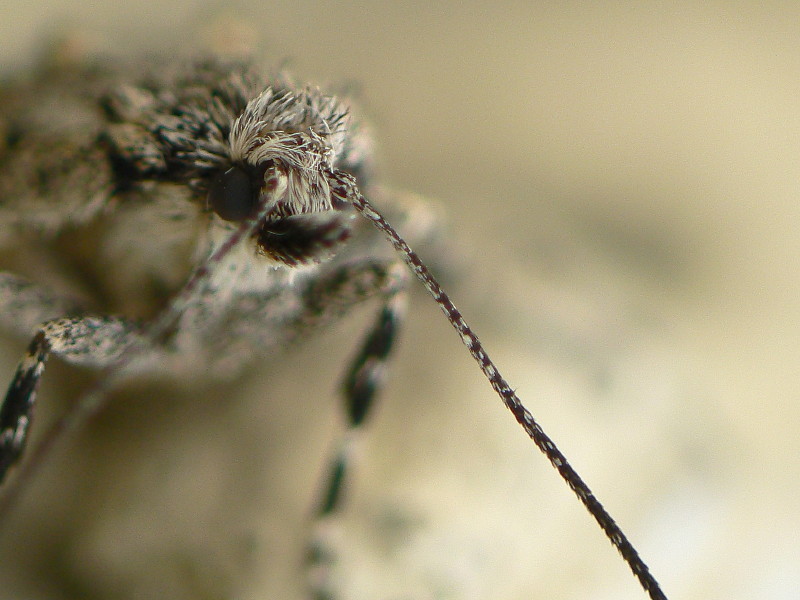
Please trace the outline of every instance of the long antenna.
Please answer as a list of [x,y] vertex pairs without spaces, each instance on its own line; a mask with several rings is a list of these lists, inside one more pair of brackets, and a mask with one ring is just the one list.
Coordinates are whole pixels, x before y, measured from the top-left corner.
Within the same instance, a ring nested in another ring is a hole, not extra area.
[[608,538],[620,553],[652,600],[667,600],[666,596],[633,545],[576,471],[571,467],[566,458],[542,429],[500,373],[459,311],[418,256],[377,210],[353,187],[351,199],[355,208],[384,234],[441,308],[493,388],[537,447],[542,451],[553,466],[595,519]]

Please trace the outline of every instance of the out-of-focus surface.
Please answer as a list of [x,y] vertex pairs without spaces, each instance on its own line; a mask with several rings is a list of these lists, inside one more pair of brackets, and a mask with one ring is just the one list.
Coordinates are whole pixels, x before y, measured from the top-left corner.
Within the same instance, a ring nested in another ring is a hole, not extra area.
[[[797,429],[800,418],[800,285],[798,281],[800,149],[800,11],[793,2],[673,3],[667,7],[607,2],[589,8],[576,4],[445,2],[436,4],[248,2],[92,3],[5,3],[0,24],[3,72],[29,68],[48,33],[79,30],[96,45],[122,55],[203,44],[256,46],[277,65],[285,58],[299,79],[357,85],[374,128],[384,180],[437,199],[447,213],[450,235],[465,264],[453,294],[513,386],[626,531],[672,598],[796,599],[800,583],[800,464]],[[282,359],[270,358],[240,382],[198,392],[143,384],[119,398],[82,436],[61,447],[3,528],[0,543],[0,596],[33,598],[300,598],[303,586],[299,563],[315,486],[338,427],[336,380],[363,320],[355,318]],[[431,301],[417,294],[386,394],[362,449],[350,510],[341,527],[342,598],[642,598],[643,592],[589,517],[501,406]],[[52,364],[41,393],[40,426],[65,404],[47,402],[74,372]],[[0,375],[9,380],[24,341],[4,344]]]

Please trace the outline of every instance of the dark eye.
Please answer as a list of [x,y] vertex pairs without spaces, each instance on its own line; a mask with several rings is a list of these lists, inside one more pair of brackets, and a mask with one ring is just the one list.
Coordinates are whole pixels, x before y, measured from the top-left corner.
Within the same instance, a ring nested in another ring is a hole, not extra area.
[[257,201],[258,189],[249,173],[244,169],[238,166],[233,166],[217,176],[211,183],[208,193],[208,200],[209,204],[216,214],[224,220],[233,222],[242,221],[250,216]]

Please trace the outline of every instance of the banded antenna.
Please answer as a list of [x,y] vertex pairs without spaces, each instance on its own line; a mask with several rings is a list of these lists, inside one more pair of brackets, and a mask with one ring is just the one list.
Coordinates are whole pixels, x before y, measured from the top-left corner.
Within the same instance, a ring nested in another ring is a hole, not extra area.
[[529,412],[501,374],[484,349],[479,339],[469,326],[459,311],[419,257],[389,223],[384,218],[358,191],[354,184],[351,188],[353,206],[380,230],[398,252],[439,306],[502,401],[525,431],[597,522],[613,545],[619,552],[652,600],[667,600],[666,596],[647,566],[627,537],[580,476],[568,462],[566,458]]

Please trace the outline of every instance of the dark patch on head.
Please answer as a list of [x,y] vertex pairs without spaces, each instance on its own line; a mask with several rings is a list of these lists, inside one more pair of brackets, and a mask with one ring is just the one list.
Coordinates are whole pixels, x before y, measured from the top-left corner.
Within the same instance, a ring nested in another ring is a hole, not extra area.
[[250,217],[257,205],[265,173],[274,163],[270,161],[266,161],[257,167],[252,167],[245,164],[237,164],[233,165],[213,178],[209,186],[207,198],[209,207],[223,220],[233,222],[240,222]]
[[260,252],[289,266],[316,263],[330,258],[336,251],[338,246],[350,238],[352,214],[329,214],[298,215],[265,222],[255,235]]

